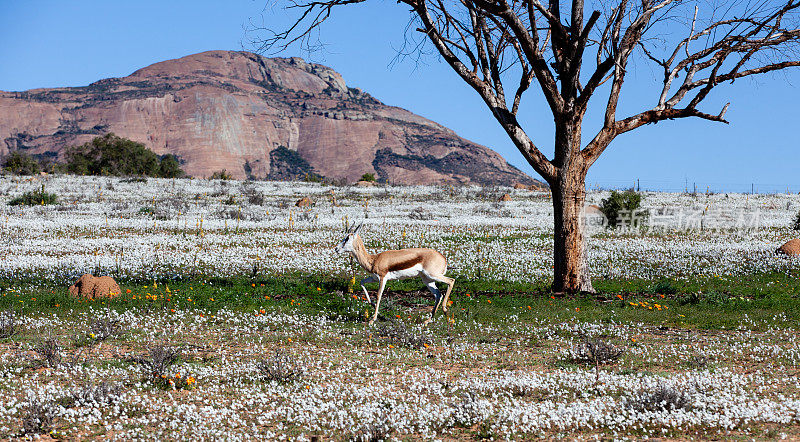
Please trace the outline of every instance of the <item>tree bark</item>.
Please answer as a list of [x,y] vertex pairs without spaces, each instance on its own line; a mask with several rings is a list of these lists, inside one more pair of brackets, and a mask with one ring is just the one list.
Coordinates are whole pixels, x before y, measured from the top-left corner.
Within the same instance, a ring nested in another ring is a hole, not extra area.
[[554,210],[554,271],[553,292],[581,292],[594,293],[589,272],[584,225],[585,182],[588,167],[580,151],[580,122],[573,124],[565,124],[556,129],[556,164],[558,168],[557,178],[550,184]]
[[584,232],[583,209],[585,200],[584,183],[580,181],[580,184],[569,188],[558,187],[552,188],[554,212],[554,270],[553,292],[585,292],[594,293],[590,278],[586,248],[586,240]]

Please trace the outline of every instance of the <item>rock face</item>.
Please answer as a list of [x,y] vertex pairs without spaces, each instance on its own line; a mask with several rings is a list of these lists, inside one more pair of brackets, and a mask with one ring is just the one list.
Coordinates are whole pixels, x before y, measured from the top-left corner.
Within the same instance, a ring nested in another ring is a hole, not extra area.
[[800,256],[800,239],[792,239],[777,249],[776,253],[780,254],[784,254],[790,256]]
[[303,208],[308,207],[313,205],[313,201],[309,196],[308,198],[307,196],[302,198],[295,203],[295,206]]
[[95,277],[89,274],[83,274],[73,285],[69,287],[70,294],[75,297],[92,298],[108,297],[112,298],[117,296],[121,293],[121,289],[114,279],[108,276]]
[[266,58],[247,52],[211,51],[153,64],[126,77],[100,80],[85,87],[38,89],[21,92],[0,92],[0,157],[18,149],[39,157],[62,158],[64,147],[83,143],[108,132],[140,142],[158,154],[176,154],[188,174],[202,178],[225,168],[236,178],[298,179],[310,174],[354,182],[365,173],[374,173],[378,178],[397,184],[470,183],[493,185],[515,182],[530,185],[536,182],[489,149],[464,139],[445,127],[400,108],[385,105],[359,89],[347,87],[341,75],[327,67],[294,58]]

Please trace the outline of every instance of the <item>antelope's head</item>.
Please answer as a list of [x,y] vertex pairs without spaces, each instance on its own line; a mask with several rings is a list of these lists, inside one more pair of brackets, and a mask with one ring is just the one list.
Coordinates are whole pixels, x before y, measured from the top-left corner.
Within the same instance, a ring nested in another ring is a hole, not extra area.
[[347,230],[346,232],[346,236],[336,245],[335,250],[338,253],[354,253],[354,242],[363,225],[363,221],[362,223]]

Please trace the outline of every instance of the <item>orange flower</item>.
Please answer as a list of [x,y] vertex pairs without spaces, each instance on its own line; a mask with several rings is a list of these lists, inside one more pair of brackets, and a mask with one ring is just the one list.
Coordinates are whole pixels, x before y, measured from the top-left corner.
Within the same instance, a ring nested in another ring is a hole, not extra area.
[[177,311],[174,309],[169,310],[173,313],[174,313]]
[[132,292],[131,289],[127,289],[126,292],[128,294],[130,294]]
[[265,314],[265,310],[263,309],[261,309],[260,312],[261,314]]
[[492,302],[491,299],[487,299],[487,302],[490,303]]

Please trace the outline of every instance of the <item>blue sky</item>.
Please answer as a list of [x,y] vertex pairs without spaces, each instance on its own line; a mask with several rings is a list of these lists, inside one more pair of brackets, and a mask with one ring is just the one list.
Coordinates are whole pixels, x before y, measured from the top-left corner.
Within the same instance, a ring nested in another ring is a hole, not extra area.
[[[249,19],[279,26],[288,19],[279,8],[265,8],[266,0],[192,1],[75,1],[0,0],[0,90],[23,90],[40,87],[82,86],[103,78],[125,76],[142,67],[163,60],[212,49],[250,50],[244,28]],[[743,80],[716,90],[704,108],[715,114],[727,100],[732,103],[727,115],[730,125],[697,120],[684,120],[647,126],[617,138],[589,172],[587,187],[629,187],[638,177],[643,188],[681,191],[686,186],[719,191],[749,191],[752,185],[761,192],[800,192],[800,143],[797,136],[800,123],[800,69]],[[399,106],[448,126],[464,137],[493,148],[526,173],[536,176],[497,124],[476,94],[433,54],[424,55],[419,63],[409,60],[392,63],[403,42],[403,34],[408,18],[407,11],[393,1],[377,1],[341,9],[323,29],[320,38],[328,47],[310,56],[295,49],[280,56],[302,56],[340,71],[350,86],[362,88],[387,104]],[[520,114],[528,134],[550,157],[552,150],[552,117],[540,97],[530,94]],[[635,86],[623,92],[619,118],[654,103],[657,91]],[[655,81],[655,73],[647,67],[628,75],[630,84]],[[587,122],[583,136],[593,136],[594,121]]]

